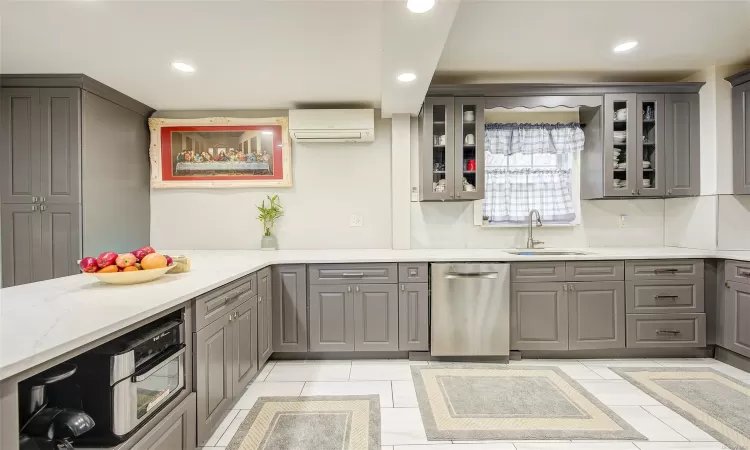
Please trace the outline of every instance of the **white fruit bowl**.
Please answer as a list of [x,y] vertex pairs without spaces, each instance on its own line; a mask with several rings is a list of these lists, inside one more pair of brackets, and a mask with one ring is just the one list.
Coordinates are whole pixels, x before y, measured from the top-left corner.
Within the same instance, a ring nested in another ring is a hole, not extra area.
[[105,283],[117,285],[129,285],[149,282],[157,279],[165,275],[174,265],[162,268],[125,272],[103,273],[87,273],[87,274],[95,277]]

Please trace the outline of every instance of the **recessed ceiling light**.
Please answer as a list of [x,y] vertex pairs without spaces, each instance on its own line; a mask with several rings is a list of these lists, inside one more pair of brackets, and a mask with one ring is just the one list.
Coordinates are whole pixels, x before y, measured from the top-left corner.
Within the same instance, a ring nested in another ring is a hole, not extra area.
[[266,130],[262,132],[263,134],[268,135],[273,135],[273,131],[270,131]]
[[190,73],[195,72],[195,68],[192,66],[183,62],[175,61],[171,64],[174,69],[175,69],[179,71],[184,72]]
[[407,0],[407,7],[411,12],[416,13],[423,13],[428,11],[433,8],[435,4],[435,0]]
[[414,81],[416,79],[416,75],[414,73],[406,72],[408,73],[403,73],[397,76],[398,81],[406,83]]
[[638,46],[638,42],[636,41],[629,41],[622,43],[614,47],[613,50],[616,53],[620,53],[628,51]]

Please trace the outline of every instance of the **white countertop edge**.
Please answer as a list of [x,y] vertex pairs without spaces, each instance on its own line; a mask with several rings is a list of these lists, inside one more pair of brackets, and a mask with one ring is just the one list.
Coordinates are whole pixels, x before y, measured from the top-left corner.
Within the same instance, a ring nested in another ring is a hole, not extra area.
[[[6,330],[13,324],[34,319],[34,306],[42,306],[47,311],[46,298],[26,307],[26,299],[44,295],[56,289],[56,285],[65,282],[73,287],[61,295],[78,294],[84,298],[85,289],[97,282],[87,275],[78,275],[0,290],[0,324],[7,325],[0,328],[0,381],[11,377],[163,312],[207,292],[271,265],[286,264],[314,264],[359,262],[364,263],[387,262],[419,262],[484,261],[502,262],[628,260],[639,259],[735,259],[750,261],[750,251],[718,251],[670,247],[624,248],[594,248],[546,249],[552,251],[572,251],[587,252],[583,255],[547,255],[529,256],[513,255],[498,249],[437,249],[415,250],[365,249],[339,250],[284,250],[269,252],[242,250],[235,251],[227,250],[167,251],[168,254],[186,254],[193,259],[193,268],[213,259],[212,263],[219,264],[223,258],[232,258],[232,264],[244,266],[224,277],[219,269],[211,269],[220,273],[198,271],[164,277],[176,282],[181,278],[188,280],[197,276],[206,277],[206,282],[197,287],[186,286],[173,296],[165,293],[164,300],[156,300],[137,312],[127,314],[99,327],[93,326],[87,327],[84,319],[82,332],[53,342],[43,342],[50,330],[24,328],[19,332],[30,335],[23,336],[22,343],[32,343],[26,346],[8,345],[13,333]],[[106,294],[123,301],[129,288],[137,292],[150,284],[112,287]],[[67,320],[71,313],[58,303],[53,306],[60,306],[57,316],[47,318],[51,330],[62,320]],[[98,308],[106,312],[108,304],[98,298],[89,300],[93,311]],[[160,291],[168,290],[170,286],[161,285]],[[154,282],[154,287],[158,287],[161,280]]]

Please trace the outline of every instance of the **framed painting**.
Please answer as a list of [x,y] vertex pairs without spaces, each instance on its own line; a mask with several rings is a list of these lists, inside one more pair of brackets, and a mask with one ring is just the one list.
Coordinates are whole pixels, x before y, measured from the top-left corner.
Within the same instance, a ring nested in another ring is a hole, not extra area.
[[149,118],[150,138],[151,184],[153,188],[228,188],[251,187],[292,187],[291,170],[291,151],[288,129],[288,117],[264,118],[215,118],[187,119]]

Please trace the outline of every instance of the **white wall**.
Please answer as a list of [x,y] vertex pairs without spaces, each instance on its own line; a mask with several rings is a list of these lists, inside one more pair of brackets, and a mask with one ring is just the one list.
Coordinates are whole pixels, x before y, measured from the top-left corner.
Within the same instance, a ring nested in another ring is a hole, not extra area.
[[[270,194],[279,194],[286,215],[278,221],[276,231],[280,248],[308,249],[325,248],[391,248],[391,120],[376,120],[376,142],[365,144],[292,144],[293,187],[274,189],[165,189],[151,190],[151,244],[157,248],[172,249],[259,249],[262,227],[257,218],[256,206]],[[217,116],[240,117],[287,115],[287,111],[232,111],[168,112],[157,112],[157,117],[206,117]],[[364,227],[349,227],[350,214],[363,215]]]

